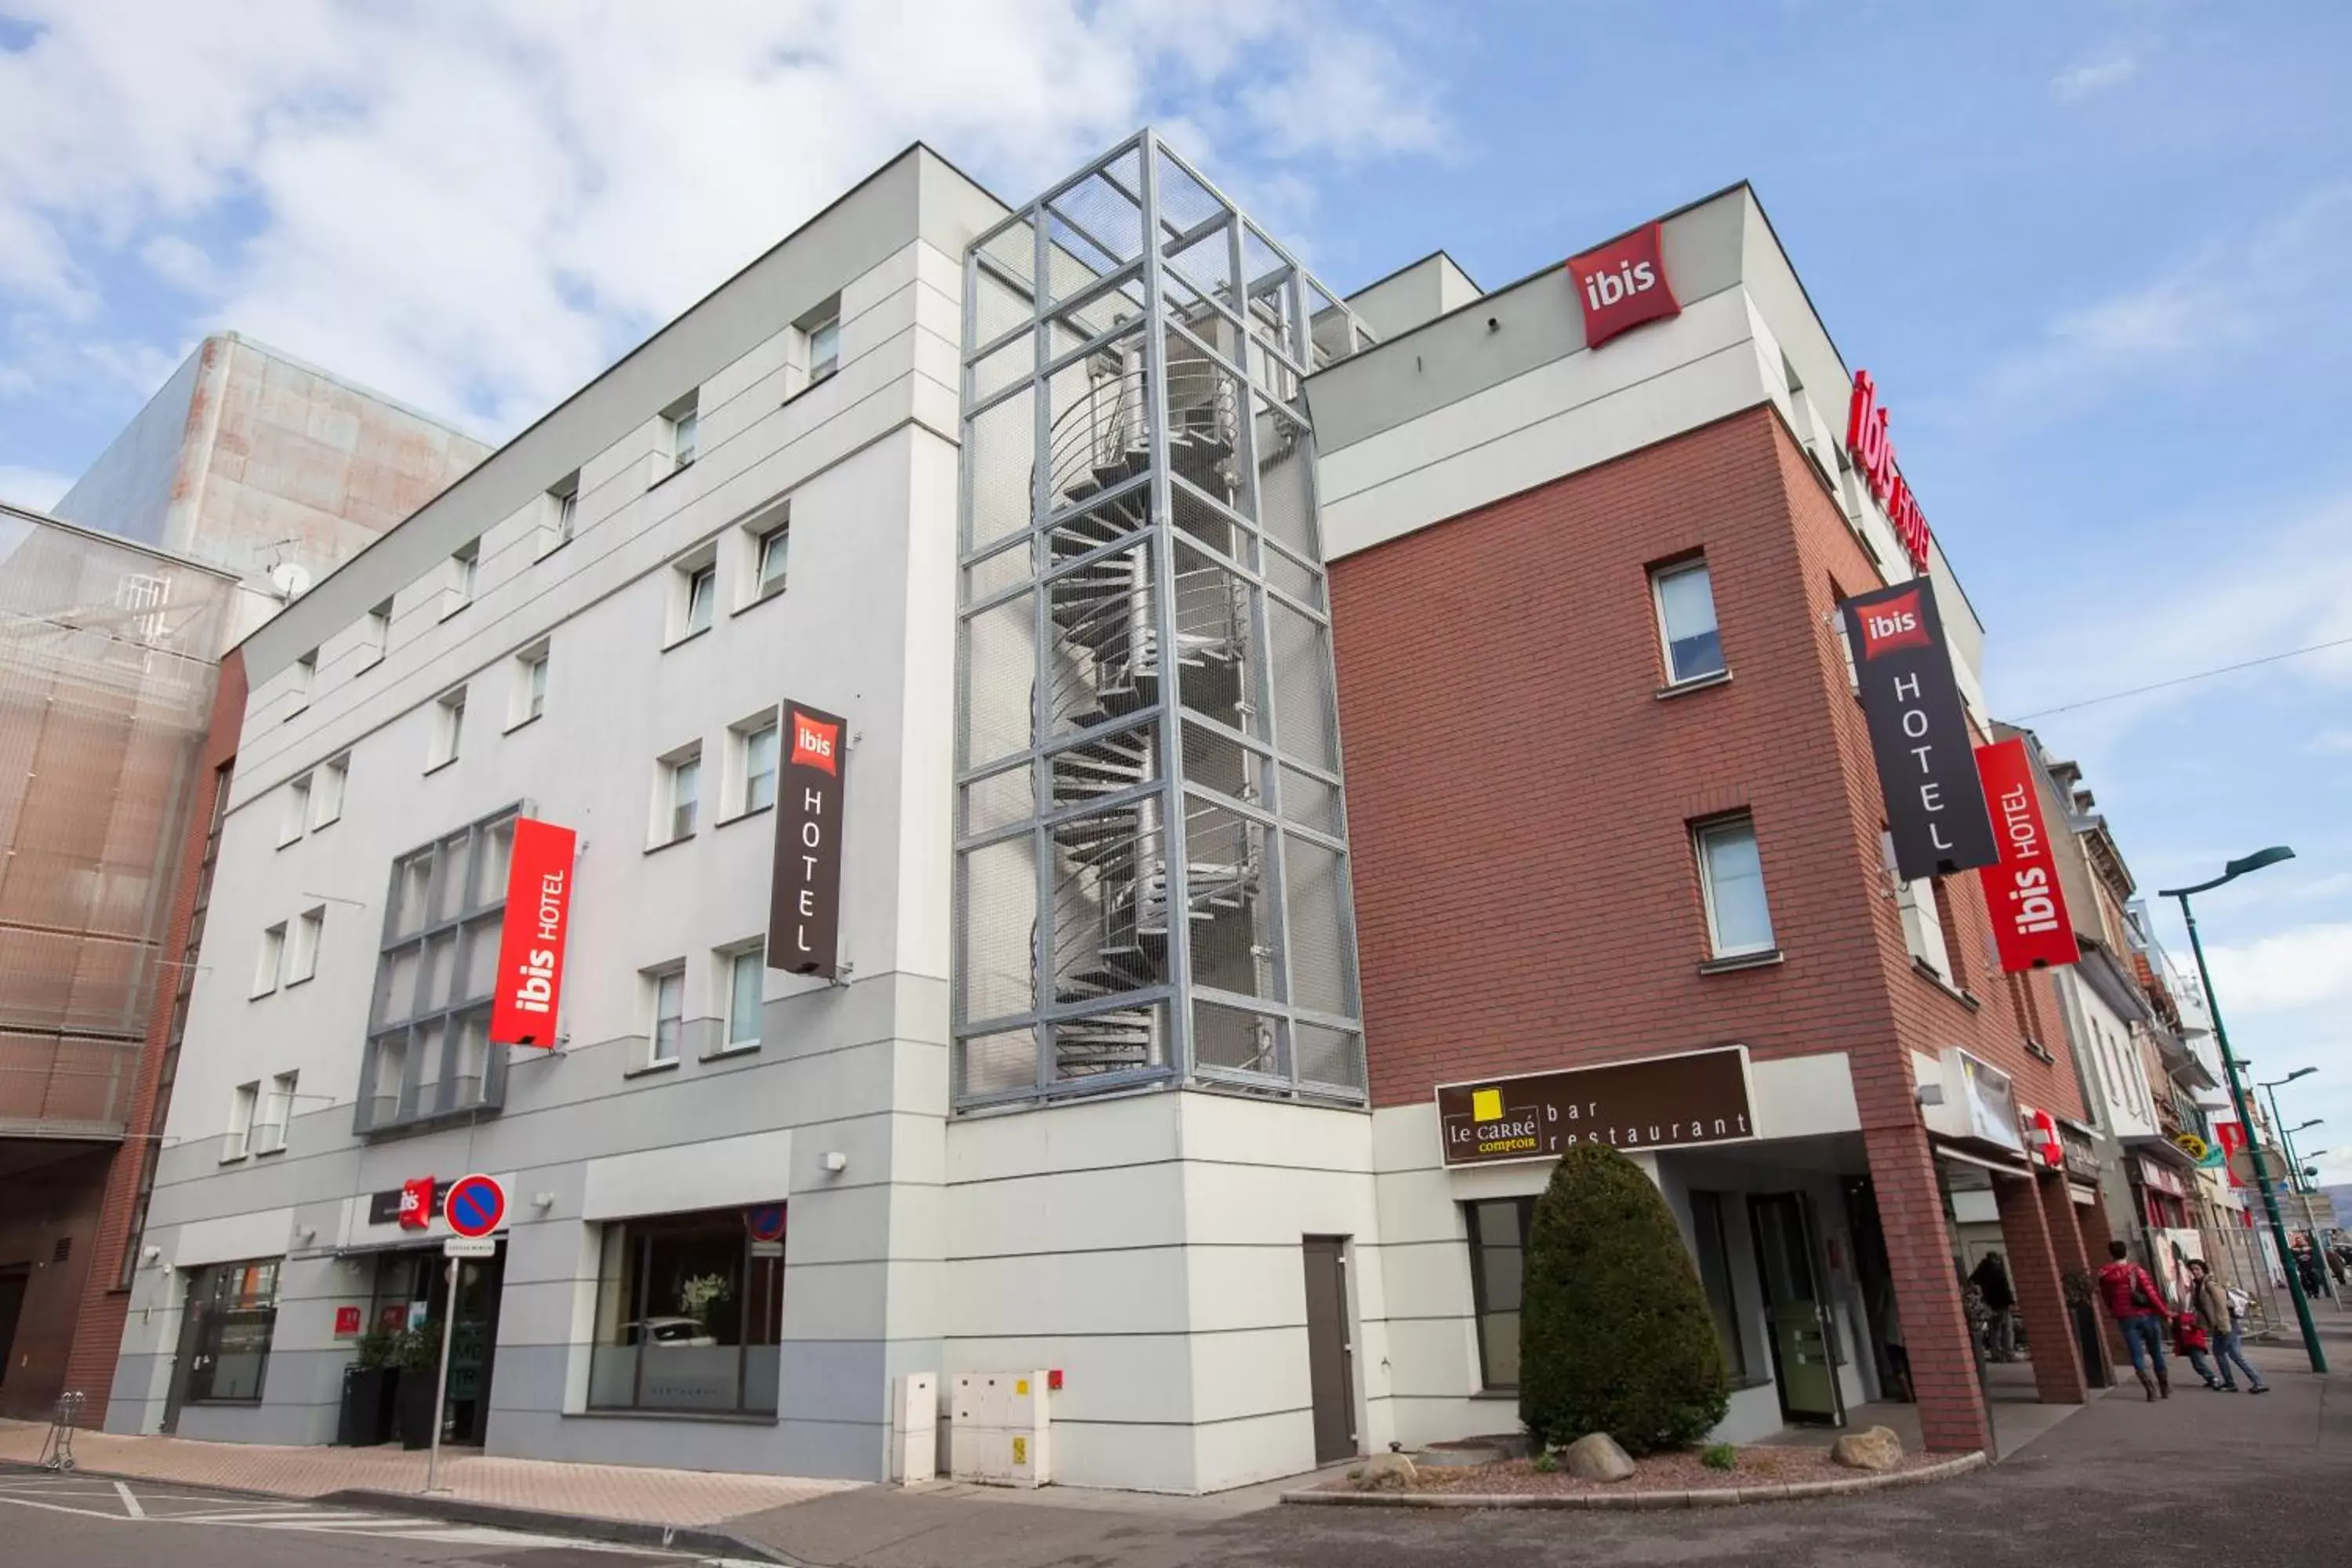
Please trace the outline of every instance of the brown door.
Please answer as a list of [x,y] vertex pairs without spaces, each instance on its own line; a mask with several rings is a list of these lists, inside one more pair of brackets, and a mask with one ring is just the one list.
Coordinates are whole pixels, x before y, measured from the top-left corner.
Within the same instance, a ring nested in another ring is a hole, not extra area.
[[1303,1239],[1309,1366],[1316,1460],[1318,1465],[1355,1457],[1360,1452],[1354,1419],[1352,1351],[1349,1324],[1345,1237],[1310,1237]]
[[175,1434],[192,1374],[195,1369],[205,1308],[199,1302],[198,1289],[205,1271],[195,1268],[187,1272],[180,1329],[167,1388],[165,1406],[158,1429],[163,1436]]

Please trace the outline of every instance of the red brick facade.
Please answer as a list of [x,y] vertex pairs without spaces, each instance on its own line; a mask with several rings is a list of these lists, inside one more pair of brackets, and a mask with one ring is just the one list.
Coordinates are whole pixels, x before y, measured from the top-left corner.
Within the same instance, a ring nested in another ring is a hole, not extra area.
[[[2005,981],[1993,957],[1988,912],[1972,872],[1939,885],[1959,994],[1914,963],[1881,855],[1883,812],[1867,733],[1833,624],[1834,602],[1881,582],[1826,484],[1772,409],[1764,405],[1333,563],[1330,576],[1370,1078],[1377,1106],[1419,1103],[1441,1083],[1741,1042],[1759,1059],[1841,1050],[1848,1055],[1931,1447],[1987,1447],[1989,1417],[1960,1350],[1968,1337],[1908,1054],[1960,1046],[2012,1075],[2021,1101],[2084,1119],[2072,1068],[2032,1054],[2029,1038],[2055,1048],[2058,1006],[2042,976]],[[1714,973],[1690,824],[1735,810],[1753,816],[1780,963]],[[1728,680],[1667,695],[1650,569],[1703,551],[1708,563]]]

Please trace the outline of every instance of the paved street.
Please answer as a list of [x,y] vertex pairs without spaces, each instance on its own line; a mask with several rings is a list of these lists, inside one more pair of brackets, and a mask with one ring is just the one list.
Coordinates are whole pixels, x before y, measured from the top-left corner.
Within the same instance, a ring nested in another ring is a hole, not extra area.
[[310,1503],[231,1495],[147,1483],[0,1471],[0,1563],[94,1568],[154,1568],[159,1562],[186,1568],[375,1568],[389,1563],[464,1563],[487,1568],[690,1568],[724,1560],[689,1554],[613,1546]]

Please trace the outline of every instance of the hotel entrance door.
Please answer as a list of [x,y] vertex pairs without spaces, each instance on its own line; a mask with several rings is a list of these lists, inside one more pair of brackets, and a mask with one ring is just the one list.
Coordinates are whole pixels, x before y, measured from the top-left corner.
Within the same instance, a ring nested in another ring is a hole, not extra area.
[[1784,1419],[1795,1423],[1843,1426],[1845,1417],[1825,1308],[1818,1284],[1811,1224],[1802,1194],[1753,1195],[1750,1205],[1759,1271],[1767,1303],[1775,1373]]

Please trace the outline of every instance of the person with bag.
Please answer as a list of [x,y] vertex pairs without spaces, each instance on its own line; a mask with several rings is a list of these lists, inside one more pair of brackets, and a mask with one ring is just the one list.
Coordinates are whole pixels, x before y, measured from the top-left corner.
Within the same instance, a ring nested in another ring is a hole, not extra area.
[[1968,1279],[1980,1291],[1990,1320],[1983,1338],[1990,1359],[2006,1363],[2017,1360],[2016,1296],[2000,1251],[1988,1251]]
[[2119,1325],[2136,1374],[2149,1402],[2169,1397],[2168,1373],[2164,1351],[2164,1329],[2168,1314],[2156,1283],[2144,1268],[2130,1260],[2127,1244],[2119,1240],[2109,1242],[2111,1260],[2098,1271],[2097,1283],[2105,1305]]
[[[2244,1356],[2242,1342],[2243,1308],[2239,1293],[2224,1289],[2202,1259],[2189,1259],[2187,1264],[2191,1282],[2190,1296],[2192,1310],[2207,1329],[2219,1374],[2218,1380],[2208,1376],[2208,1385],[2219,1391],[2236,1392],[2233,1366],[2245,1373],[2250,1394],[2269,1393],[2266,1383]],[[2207,1371],[2201,1357],[2190,1356],[2200,1373]]]

